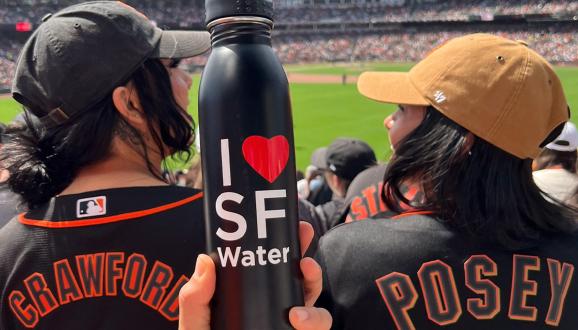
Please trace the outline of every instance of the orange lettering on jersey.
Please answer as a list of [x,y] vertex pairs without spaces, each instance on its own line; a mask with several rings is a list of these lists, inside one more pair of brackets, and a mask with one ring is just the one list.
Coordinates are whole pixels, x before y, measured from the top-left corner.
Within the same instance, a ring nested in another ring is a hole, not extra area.
[[430,320],[439,325],[446,325],[454,323],[461,317],[462,310],[458,294],[452,269],[447,264],[440,260],[434,260],[423,264],[418,271],[418,276],[421,286],[425,302],[427,314]]
[[160,306],[158,310],[164,317],[170,321],[177,321],[179,316],[179,302],[178,297],[181,289],[189,280],[189,278],[183,275],[179,279],[171,290],[167,295],[165,299]]
[[117,296],[117,283],[123,276],[123,269],[118,266],[124,262],[125,254],[122,252],[110,252],[106,254],[105,271],[106,276],[105,285],[106,296]]
[[134,298],[138,297],[142,291],[144,280],[145,273],[147,265],[147,261],[145,257],[141,254],[133,253],[127,260],[124,277],[123,280],[122,289],[124,293],[127,297]]
[[41,316],[45,316],[46,315],[58,307],[59,305],[50,289],[48,287],[45,279],[43,275],[37,272],[35,272],[23,281],[29,294],[38,311],[39,311]]
[[[178,297],[181,288],[189,279],[183,275],[172,285],[174,274],[173,268],[160,261],[156,261],[147,273],[148,262],[144,255],[136,253],[131,254],[125,261],[125,252],[102,252],[91,254],[75,256],[76,264],[76,273],[70,263],[69,259],[64,259],[54,262],[49,278],[53,277],[56,288],[52,290],[48,285],[44,275],[36,272],[29,276],[23,281],[27,290],[28,296],[18,290],[12,290],[6,301],[15,318],[25,327],[33,328],[39,323],[40,319],[62,306],[65,313],[69,312],[66,307],[77,301],[87,298],[95,298],[103,296],[117,296],[119,285],[126,297],[134,298],[140,297],[140,301],[158,312],[169,321],[173,322],[178,321],[179,307]],[[25,302],[30,298],[30,303]],[[56,298],[53,290],[57,293]]]
[[39,320],[38,312],[30,303],[25,307],[22,306],[25,300],[24,295],[19,290],[15,290],[11,292],[8,298],[10,308],[22,325],[28,328],[35,328]]
[[560,322],[567,293],[571,283],[574,270],[574,265],[567,263],[560,265],[560,261],[548,258],[547,261],[549,272],[551,291],[551,297],[545,323],[552,326],[558,326]]
[[379,207],[381,212],[384,212],[388,210],[388,209],[385,204],[382,197],[384,184],[383,182],[380,182],[378,187],[378,193]]
[[356,220],[362,220],[367,218],[368,216],[368,212],[365,206],[361,197],[356,197],[352,200],[351,207],[351,214],[353,214],[353,219]]
[[161,302],[166,292],[167,288],[170,284],[174,275],[171,267],[159,261],[156,261],[151,271],[143,290],[143,293],[140,300],[154,309],[157,309]]
[[409,276],[403,273],[393,272],[376,280],[377,286],[394,322],[398,329],[416,329],[407,312],[414,307],[418,298],[417,292]]
[[76,256],[76,262],[82,287],[86,297],[99,297],[103,295],[103,284],[105,261],[105,253],[97,253],[95,254],[89,254]]
[[409,201],[412,201],[416,196],[419,191],[417,187],[418,186],[413,185],[411,186],[405,187],[407,188],[407,192],[404,193],[404,197]]
[[376,191],[376,190],[375,186],[371,185],[362,191],[362,193],[365,198],[367,202],[367,205],[369,209],[370,216],[375,216],[378,212],[378,210],[376,200],[374,195]]
[[79,300],[83,298],[80,288],[73,273],[70,265],[67,259],[63,259],[54,263],[53,264],[54,273],[58,296],[60,304],[61,305],[69,303],[71,300],[75,301]]
[[464,263],[465,279],[465,284],[469,289],[478,294],[483,295],[484,299],[476,298],[471,298],[467,299],[467,308],[470,314],[476,318],[481,320],[494,318],[500,311],[500,288],[491,281],[481,277],[497,276],[498,272],[497,265],[492,259],[485,255],[473,255]]
[[540,271],[540,260],[537,256],[519,255],[513,255],[513,263],[512,280],[509,310],[508,316],[512,319],[528,321],[535,321],[537,316],[537,308],[533,306],[527,306],[526,303],[527,296],[531,295],[534,296],[538,293],[538,287],[537,282],[529,279],[529,271]]

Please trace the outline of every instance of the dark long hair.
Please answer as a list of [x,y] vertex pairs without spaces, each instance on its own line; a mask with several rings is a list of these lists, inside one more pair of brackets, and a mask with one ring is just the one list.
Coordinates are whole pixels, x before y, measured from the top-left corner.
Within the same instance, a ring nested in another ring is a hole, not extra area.
[[[559,203],[547,200],[533,180],[530,159],[522,160],[481,139],[474,137],[471,133],[448,118],[432,107],[428,107],[423,122],[400,143],[388,166],[384,179],[384,187],[382,198],[390,209],[402,212],[397,201],[411,204],[401,193],[402,182],[415,182],[421,186],[425,197],[423,201],[411,206],[420,210],[433,212],[435,217],[449,226],[477,237],[483,237],[487,241],[492,241],[510,249],[517,249],[531,246],[547,236],[558,233],[571,233],[576,229],[575,211]],[[467,145],[473,137],[474,141],[468,153]],[[554,131],[552,137],[557,135]]]
[[[130,144],[145,160],[149,170],[155,177],[164,180],[159,170],[150,161],[148,148],[143,136],[120,115],[113,104],[112,91],[98,103],[68,119],[65,123],[52,127],[43,126],[26,111],[25,119],[26,125],[10,134],[10,141],[3,146],[0,161],[11,174],[7,184],[12,190],[20,195],[28,208],[33,208],[44,203],[65,189],[73,180],[81,168],[106,158],[111,150],[113,137],[117,135]],[[120,86],[132,81],[137,91],[152,138],[163,159],[169,154],[186,159],[190,158],[190,145],[194,135],[193,127],[186,118],[185,111],[176,102],[173,96],[169,75],[163,64],[158,59],[149,59],[133,73],[131,77]]]

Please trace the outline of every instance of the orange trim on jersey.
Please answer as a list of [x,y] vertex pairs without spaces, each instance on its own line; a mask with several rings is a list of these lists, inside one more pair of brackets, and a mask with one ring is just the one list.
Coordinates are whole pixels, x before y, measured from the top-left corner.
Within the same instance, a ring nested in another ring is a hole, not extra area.
[[397,219],[408,216],[417,215],[427,215],[434,214],[434,212],[432,211],[408,211],[410,212],[405,212],[391,217],[391,219],[397,220]]
[[82,220],[76,220],[54,221],[29,219],[25,217],[25,212],[19,215],[18,219],[22,224],[26,225],[50,228],[72,228],[106,224],[111,223],[129,220],[142,217],[147,216],[165,211],[178,207],[203,197],[203,193],[201,192],[189,197],[175,202],[152,208],[133,212],[125,213],[111,216]]

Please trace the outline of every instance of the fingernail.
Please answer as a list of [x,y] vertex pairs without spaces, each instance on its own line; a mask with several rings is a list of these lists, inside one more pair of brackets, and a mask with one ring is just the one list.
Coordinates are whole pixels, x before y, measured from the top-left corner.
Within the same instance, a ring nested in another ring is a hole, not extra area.
[[309,314],[306,309],[302,308],[295,308],[295,312],[297,317],[299,321],[304,321],[308,319],[309,318]]
[[199,280],[205,272],[206,270],[206,265],[204,261],[202,260],[201,255],[197,256],[197,257],[194,274],[193,273],[193,277],[195,280]]

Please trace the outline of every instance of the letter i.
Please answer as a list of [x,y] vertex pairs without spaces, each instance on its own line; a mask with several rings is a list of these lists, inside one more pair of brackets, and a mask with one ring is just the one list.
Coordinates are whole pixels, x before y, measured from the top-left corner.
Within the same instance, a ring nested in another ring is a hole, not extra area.
[[231,184],[230,160],[229,155],[230,155],[229,148],[229,140],[227,139],[221,139],[221,148],[222,168],[223,182],[223,186],[230,186]]

